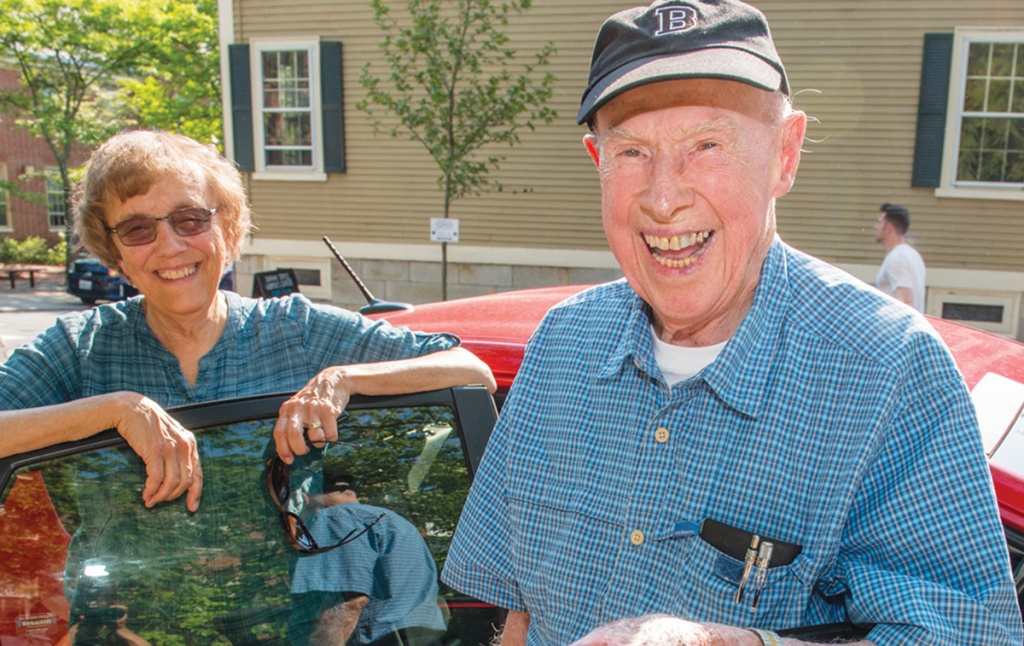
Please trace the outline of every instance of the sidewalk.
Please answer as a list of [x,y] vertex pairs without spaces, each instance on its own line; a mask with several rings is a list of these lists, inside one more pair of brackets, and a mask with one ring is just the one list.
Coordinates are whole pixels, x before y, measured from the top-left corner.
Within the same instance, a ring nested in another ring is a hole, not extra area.
[[44,271],[36,275],[35,287],[30,287],[28,279],[17,279],[15,288],[11,289],[8,281],[0,281],[0,312],[47,311],[68,311],[72,309],[81,309],[83,304],[78,298],[66,293],[64,284],[65,276],[61,268],[43,267]]

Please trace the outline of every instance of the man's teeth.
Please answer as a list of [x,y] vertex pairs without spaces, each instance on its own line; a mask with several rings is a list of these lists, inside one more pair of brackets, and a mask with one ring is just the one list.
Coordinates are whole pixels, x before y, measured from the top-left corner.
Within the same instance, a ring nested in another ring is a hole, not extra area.
[[[679,236],[658,236],[651,234],[643,234],[645,241],[652,250],[663,251],[678,251],[703,244],[712,234],[710,230]],[[658,263],[670,268],[685,268],[691,266],[701,254],[704,248],[700,248],[690,255],[684,258],[672,258],[656,253],[652,255]]]
[[663,250],[678,250],[704,243],[713,231],[708,230],[687,235],[666,237],[667,236],[656,236],[652,234],[644,234],[644,238],[647,244],[652,248]]
[[197,271],[195,266],[191,266],[177,270],[162,272],[158,272],[158,274],[162,279],[173,280],[180,279],[193,274]]

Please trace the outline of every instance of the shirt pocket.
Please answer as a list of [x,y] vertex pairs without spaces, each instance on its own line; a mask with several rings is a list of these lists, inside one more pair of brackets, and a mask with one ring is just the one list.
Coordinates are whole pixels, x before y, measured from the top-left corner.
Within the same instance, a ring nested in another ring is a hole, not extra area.
[[621,524],[611,523],[594,515],[579,491],[555,487],[519,491],[508,499],[509,523],[513,533],[514,572],[522,599],[533,614],[547,617],[556,624],[565,622],[575,627],[584,617],[593,617],[608,592],[609,571],[615,567],[614,546],[622,540],[623,530]]
[[744,562],[721,552],[698,536],[677,538],[667,535],[658,541],[666,549],[680,555],[681,559],[678,575],[672,583],[675,587],[674,594],[679,601],[679,614],[701,620],[743,626],[764,626],[785,627],[800,625],[810,597],[814,591],[817,567],[812,556],[814,550],[806,547],[790,564],[766,568],[755,608],[753,602],[757,588],[758,567],[752,567],[740,601],[735,600],[744,569]]

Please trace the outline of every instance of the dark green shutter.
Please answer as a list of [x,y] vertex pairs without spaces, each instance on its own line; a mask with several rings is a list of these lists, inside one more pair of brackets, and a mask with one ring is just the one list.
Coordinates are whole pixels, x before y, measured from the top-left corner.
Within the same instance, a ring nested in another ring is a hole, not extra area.
[[233,156],[239,170],[250,172],[255,171],[253,135],[253,112],[251,96],[251,83],[249,49],[248,44],[229,44],[229,63],[231,83],[231,97],[233,148]]
[[346,173],[345,154],[344,117],[342,82],[342,42],[325,41],[320,43],[321,95],[321,111],[323,122],[323,153],[325,171],[329,173]]
[[953,33],[925,33],[920,88],[912,183],[912,187],[936,187],[940,185],[950,81],[953,41]]

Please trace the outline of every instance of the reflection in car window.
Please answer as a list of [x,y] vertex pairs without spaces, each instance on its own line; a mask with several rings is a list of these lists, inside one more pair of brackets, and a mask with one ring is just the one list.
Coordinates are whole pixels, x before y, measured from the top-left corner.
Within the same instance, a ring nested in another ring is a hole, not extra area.
[[[178,500],[149,510],[139,503],[145,473],[143,463],[125,446],[94,450],[21,469],[0,500],[0,603],[5,619],[16,605],[16,621],[0,625],[0,637],[34,635],[44,643],[54,644],[67,632],[72,643],[197,644],[286,644],[289,619],[293,612],[294,573],[304,559],[341,556],[358,541],[318,556],[304,556],[285,542],[277,509],[267,494],[263,465],[273,450],[273,418],[206,428],[196,432],[204,471],[204,496],[199,512],[191,515]],[[418,538],[433,579],[426,584],[435,597],[429,605],[436,637],[465,644],[486,643],[486,632],[497,620],[491,617],[467,619],[465,613],[494,613],[461,597],[436,580],[471,482],[454,415],[446,406],[354,410],[339,425],[339,438],[355,446],[346,451],[321,451],[322,462],[305,477],[304,493],[308,501],[323,495],[323,464],[342,463],[346,473],[358,475],[358,505],[385,511],[388,518],[359,539],[364,547],[399,528]],[[313,517],[326,506],[308,505],[297,510],[317,533],[328,527]],[[387,582],[395,591],[408,584],[408,576]],[[387,632],[367,627],[365,634]]]

